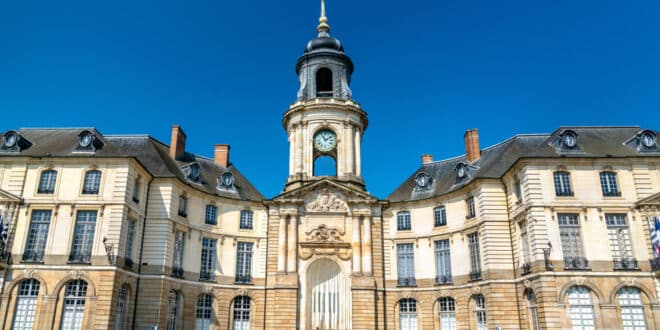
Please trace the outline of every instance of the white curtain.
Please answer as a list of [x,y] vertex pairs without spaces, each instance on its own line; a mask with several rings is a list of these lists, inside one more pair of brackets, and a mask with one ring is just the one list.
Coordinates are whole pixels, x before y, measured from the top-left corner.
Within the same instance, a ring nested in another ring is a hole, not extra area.
[[350,286],[347,276],[342,273],[338,265],[333,261],[326,259],[321,259],[313,263],[308,270],[307,275],[308,284],[307,297],[308,302],[307,307],[311,312],[306,315],[311,315],[311,319],[307,321],[309,329],[350,329],[351,297]]

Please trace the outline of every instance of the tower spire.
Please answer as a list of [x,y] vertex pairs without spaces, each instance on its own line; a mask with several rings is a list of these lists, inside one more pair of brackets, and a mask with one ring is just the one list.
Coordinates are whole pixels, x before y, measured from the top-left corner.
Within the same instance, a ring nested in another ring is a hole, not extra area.
[[319,35],[323,33],[327,34],[330,30],[330,26],[328,24],[328,20],[326,16],[325,4],[325,0],[321,0],[321,15],[319,19],[319,25],[317,26],[317,30],[319,33]]

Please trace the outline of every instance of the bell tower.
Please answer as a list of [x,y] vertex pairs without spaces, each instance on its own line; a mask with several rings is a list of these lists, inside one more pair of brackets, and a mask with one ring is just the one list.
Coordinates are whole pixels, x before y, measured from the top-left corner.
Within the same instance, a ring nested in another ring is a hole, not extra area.
[[[303,54],[296,63],[296,72],[299,78],[300,86],[296,100],[283,115],[283,126],[287,133],[290,146],[289,175],[286,184],[285,191],[291,190],[318,179],[327,178],[364,190],[365,186],[361,174],[361,146],[362,136],[368,124],[367,115],[353,98],[350,84],[353,67],[352,61],[344,52],[343,46],[339,40],[330,36],[330,28],[325,11],[325,1],[321,2],[321,15],[317,29],[317,37],[308,42]],[[331,175],[317,173],[317,166],[321,158],[332,161],[335,169]]]

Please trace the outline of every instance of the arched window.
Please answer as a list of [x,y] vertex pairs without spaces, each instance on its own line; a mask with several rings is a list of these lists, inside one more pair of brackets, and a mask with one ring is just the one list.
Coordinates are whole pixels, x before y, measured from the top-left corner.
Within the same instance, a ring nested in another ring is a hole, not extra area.
[[233,330],[250,330],[250,297],[246,296],[239,296],[234,299],[233,310]]
[[321,68],[316,72],[316,77],[317,97],[333,97],[333,82],[332,71],[327,68]]
[[120,290],[116,307],[115,324],[115,329],[119,330],[128,328],[127,312],[128,294],[128,287],[125,283]]
[[647,330],[647,325],[645,315],[644,306],[641,298],[641,294],[639,289],[632,287],[623,287],[618,292],[618,298],[621,309],[621,318],[623,322],[623,330]]
[[67,283],[64,294],[61,324],[60,330],[81,330],[83,327],[83,319],[86,299],[87,291],[87,283],[82,280],[75,280]]
[[415,299],[402,299],[399,303],[399,308],[400,330],[416,330],[418,325],[417,318],[417,303]]
[[439,309],[440,325],[441,325],[440,329],[445,330],[455,330],[456,328],[455,306],[455,302],[453,298],[449,297],[443,297],[438,300]]
[[181,294],[174,290],[170,290],[168,297],[167,317],[166,330],[177,330],[179,327],[179,315],[181,311]]
[[581,286],[574,286],[568,289],[568,298],[570,318],[572,323],[572,328],[575,330],[590,330],[595,329],[593,306],[591,299],[591,292],[587,287]]
[[526,293],[527,302],[529,311],[529,316],[532,330],[540,330],[540,327],[538,319],[538,312],[535,294],[532,290],[528,290]]
[[483,295],[480,294],[473,297],[473,302],[474,304],[473,308],[475,315],[476,325],[478,330],[487,330],[487,316],[486,311],[485,300]]
[[39,292],[40,284],[37,280],[33,279],[21,281],[18,289],[15,307],[14,317],[12,325],[12,329],[32,329],[33,327],[36,312],[37,298]]
[[90,170],[85,173],[85,176],[83,186],[82,194],[98,194],[100,185],[101,177],[101,171],[97,170]]
[[57,171],[53,170],[44,170],[41,174],[37,193],[42,194],[50,194],[54,193],[56,180],[57,176]]
[[196,316],[196,321],[195,330],[206,330],[210,329],[213,309],[212,308],[213,296],[209,294],[203,294],[198,297]]
[[323,155],[316,158],[314,162],[314,176],[337,176],[337,167],[336,160],[331,156],[327,155]]

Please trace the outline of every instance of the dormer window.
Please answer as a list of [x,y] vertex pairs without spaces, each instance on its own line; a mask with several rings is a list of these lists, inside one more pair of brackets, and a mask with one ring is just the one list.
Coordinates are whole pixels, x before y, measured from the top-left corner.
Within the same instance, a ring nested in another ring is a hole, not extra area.
[[464,163],[459,163],[456,167],[456,174],[458,179],[463,179],[467,176],[468,172],[468,169],[466,164]]
[[188,165],[187,174],[187,179],[193,182],[195,182],[199,181],[200,175],[200,168],[199,164],[195,163]]
[[416,189],[421,190],[426,190],[430,188],[431,187],[432,179],[427,173],[420,173],[414,178],[416,185]]
[[316,74],[316,81],[317,97],[333,97],[333,78],[332,71],[329,69],[324,67],[319,69]]
[[640,134],[640,139],[642,146],[648,149],[654,148],[655,147],[657,142],[657,138],[655,133],[647,130],[647,131],[642,132],[641,136]]
[[1,149],[11,151],[20,151],[29,148],[33,144],[24,138],[16,131],[7,131],[4,136],[4,142]]
[[577,143],[577,135],[574,131],[568,130],[561,135],[561,139],[562,145],[568,148],[572,148],[576,147]]
[[78,145],[76,148],[77,151],[84,151],[82,152],[88,151],[93,152],[99,149],[103,146],[103,142],[92,132],[88,130],[85,130],[78,134],[78,138],[79,136]]
[[233,187],[235,180],[233,174],[229,172],[225,172],[220,176],[218,178],[218,182],[219,188],[224,189],[230,189]]

